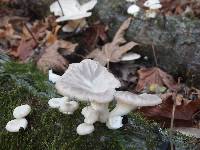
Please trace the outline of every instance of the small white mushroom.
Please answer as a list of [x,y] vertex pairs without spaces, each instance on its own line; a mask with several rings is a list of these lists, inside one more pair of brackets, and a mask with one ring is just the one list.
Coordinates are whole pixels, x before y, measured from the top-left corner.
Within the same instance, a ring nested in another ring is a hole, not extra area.
[[92,133],[94,130],[94,126],[91,124],[84,123],[80,124],[77,128],[77,133],[80,135],[86,135]]
[[140,55],[136,53],[128,53],[126,54],[121,57],[121,61],[127,61],[136,60],[142,57],[140,56],[142,55]]
[[157,14],[157,9],[158,11],[161,7],[162,9],[162,5],[161,5],[159,0],[147,0],[144,4],[144,6],[149,8],[150,9],[146,11],[146,17],[149,18],[155,18]]
[[26,117],[30,112],[31,111],[31,107],[27,104],[26,105],[22,105],[15,108],[13,112],[13,116],[17,119]]
[[66,102],[62,104],[59,108],[59,111],[63,113],[64,114],[73,114],[75,110],[76,111],[78,109],[79,105],[76,101],[68,101],[70,102]]
[[53,82],[51,83],[56,83],[56,81],[58,81],[61,77],[61,76],[54,73],[53,72],[52,70],[49,70],[49,75],[48,73],[49,79],[49,81]]
[[112,130],[120,128],[123,126],[122,121],[123,117],[119,116],[112,116],[114,117],[110,117],[106,124],[106,126],[110,129],[114,129]]
[[134,4],[128,7],[130,8],[127,9],[127,13],[134,16],[137,16],[140,10],[140,7]]
[[20,128],[26,129],[26,128],[28,124],[27,120],[24,118],[20,118],[22,119],[15,119],[8,122],[6,126],[6,130],[10,132],[19,132]]
[[138,107],[149,106],[154,106],[160,104],[162,102],[161,98],[156,95],[150,94],[146,94],[137,95],[127,91],[119,91],[115,93],[115,98],[117,102],[116,106],[110,113],[110,117],[115,116],[122,116],[127,114],[131,111],[137,109]]
[[81,114],[85,117],[84,122],[90,124],[94,124],[97,120],[98,122],[99,115],[98,111],[97,111],[90,106],[87,106],[83,108],[81,113],[83,113]]
[[65,103],[69,101],[69,98],[67,97],[64,97],[60,98],[53,98],[48,101],[49,106],[52,108],[58,108]]

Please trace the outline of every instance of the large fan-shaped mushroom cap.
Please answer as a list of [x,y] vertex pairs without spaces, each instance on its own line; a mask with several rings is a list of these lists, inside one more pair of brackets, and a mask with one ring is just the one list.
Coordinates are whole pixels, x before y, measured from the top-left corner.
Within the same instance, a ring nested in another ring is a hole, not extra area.
[[86,59],[79,63],[70,64],[69,67],[58,82],[56,82],[56,88],[60,94],[64,95],[65,96],[75,97],[81,100],[82,101],[94,101],[100,103],[106,103],[112,101],[114,93],[115,93],[115,88],[117,88],[121,86],[120,82],[116,79],[112,73],[108,72],[107,68],[103,67],[102,65],[95,61],[88,59]]

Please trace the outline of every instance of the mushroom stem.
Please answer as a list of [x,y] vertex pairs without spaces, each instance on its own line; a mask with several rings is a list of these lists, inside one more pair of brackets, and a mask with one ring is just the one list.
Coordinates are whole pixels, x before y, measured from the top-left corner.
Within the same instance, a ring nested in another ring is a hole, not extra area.
[[137,108],[137,106],[134,106],[129,104],[123,103],[118,101],[115,108],[111,111],[109,117],[118,116],[122,116],[128,114],[130,111],[138,109]]
[[109,103],[105,103],[91,102],[91,107],[99,113],[99,120],[101,123],[105,123],[108,119],[109,115],[109,111],[108,107]]

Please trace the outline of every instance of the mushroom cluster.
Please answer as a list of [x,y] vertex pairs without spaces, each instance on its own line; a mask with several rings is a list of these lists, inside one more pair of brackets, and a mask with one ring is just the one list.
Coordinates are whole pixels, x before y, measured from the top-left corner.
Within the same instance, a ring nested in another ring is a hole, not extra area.
[[[98,121],[106,124],[109,129],[117,129],[123,126],[122,122],[123,116],[127,114],[131,111],[136,109],[142,106],[153,106],[161,103],[161,99],[157,95],[145,94],[138,95],[125,91],[116,91],[116,88],[119,88],[121,85],[117,78],[111,73],[103,66],[98,62],[88,59],[81,61],[83,62],[70,64],[68,68],[58,81],[57,81],[55,86],[59,94],[66,96],[62,98],[54,98],[49,101],[49,106],[53,108],[57,108],[63,113],[67,114],[71,114],[78,108],[78,104],[72,101],[70,103],[69,98],[75,98],[81,102],[86,102],[89,104],[82,109],[81,113],[84,117],[84,123],[80,124],[77,128],[77,133],[80,135],[84,135],[92,133],[94,130],[94,123]],[[109,103],[115,99],[117,102],[116,107],[110,111],[109,108]]]
[[69,21],[68,24],[67,24],[62,28],[63,32],[73,32],[77,29],[87,26],[87,22],[86,22],[85,18],[91,16],[92,14],[91,12],[87,12],[93,9],[97,2],[97,0],[92,0],[86,3],[81,5],[78,1],[79,0],[57,0],[57,1],[51,4],[50,9],[51,12],[54,13],[55,16],[60,16],[55,20],[58,22]]
[[82,5],[77,1],[79,0],[61,0],[54,2],[50,7],[50,11],[54,13],[55,16],[61,16],[55,21],[60,22],[70,20],[75,20],[80,19],[91,16],[92,14],[91,12],[87,12],[92,9],[93,9],[97,2],[97,0],[92,0]]
[[16,119],[9,121],[6,126],[6,130],[10,132],[19,132],[19,131],[21,128],[26,129],[27,125],[28,125],[28,121],[24,118],[30,113],[31,110],[31,107],[30,106],[26,104],[27,105],[22,105],[15,108],[13,112],[13,115]]
[[86,132],[83,130],[88,130],[87,134],[88,133],[94,131],[93,127],[94,128],[93,124],[97,121],[104,123],[108,120],[109,115],[109,111],[108,106],[110,104],[108,103],[112,101],[114,97],[115,89],[121,86],[120,82],[103,66],[99,63],[95,61],[88,59],[86,59],[79,63],[70,64],[68,68],[64,74],[62,75],[61,79],[56,82],[56,88],[61,95],[65,96],[74,97],[81,101],[89,102],[90,106],[83,108],[82,113],[85,118],[84,123],[78,126],[77,131],[78,134],[82,135]]

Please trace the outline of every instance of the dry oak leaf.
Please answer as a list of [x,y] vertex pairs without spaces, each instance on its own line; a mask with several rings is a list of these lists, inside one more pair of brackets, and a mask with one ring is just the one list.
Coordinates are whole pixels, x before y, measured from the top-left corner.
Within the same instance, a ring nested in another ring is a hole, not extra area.
[[90,58],[95,58],[93,59],[99,62],[104,66],[108,63],[111,62],[119,62],[122,55],[129,51],[130,50],[135,46],[138,45],[138,44],[132,41],[132,42],[125,43],[127,42],[124,37],[125,32],[128,28],[130,24],[131,20],[131,18],[126,19],[124,22],[120,27],[114,37],[112,42],[110,43],[105,44],[101,50],[99,49],[98,48],[91,52],[87,57]]
[[58,51],[59,48],[67,49],[65,50],[70,54],[74,52],[76,47],[79,44],[74,44],[70,42],[61,40],[57,40],[55,43],[49,46],[45,49],[44,53],[41,57],[37,62],[37,67],[44,72],[48,72],[49,69],[55,69],[53,70],[64,71],[68,66],[68,62]]
[[[45,36],[47,27],[46,23],[41,22],[37,21],[35,22],[34,23],[32,27],[29,23],[30,28],[29,26],[25,27],[25,25],[22,29],[23,33],[23,36],[18,47],[17,48],[13,48],[11,52],[9,53],[15,57],[19,58],[20,60],[25,61],[29,58],[34,54],[34,50],[38,45],[39,43],[37,42],[40,42],[39,39],[43,39]],[[32,36],[30,33],[30,32],[34,35]],[[34,36],[35,39],[33,39],[33,36]],[[31,31],[28,31],[27,27],[29,30]]]
[[138,70],[139,80],[135,90],[138,92],[140,92],[142,91],[153,84],[156,84],[160,86],[164,86],[171,90],[175,90],[179,87],[178,86],[171,75],[168,74],[159,68],[155,67],[151,68],[140,68],[142,69]]
[[32,39],[27,40],[23,38],[20,42],[19,46],[15,49],[14,50],[14,47],[10,53],[11,55],[15,57],[20,59],[20,60],[24,61],[28,58],[33,55],[34,51],[34,50],[37,46],[37,43]]
[[[193,126],[194,116],[195,118],[196,113],[200,111],[200,100],[195,100],[193,101],[187,100],[191,102],[187,103],[183,103],[177,106],[176,106],[174,119],[174,124],[176,127],[180,126],[184,127],[185,126]],[[147,117],[158,121],[161,123],[165,124],[165,127],[169,127],[172,114],[173,101],[172,96],[164,100],[163,101],[160,105],[152,107],[144,107],[139,110],[141,112]]]

